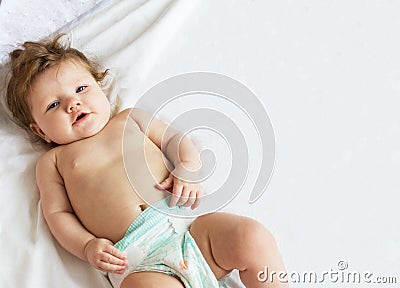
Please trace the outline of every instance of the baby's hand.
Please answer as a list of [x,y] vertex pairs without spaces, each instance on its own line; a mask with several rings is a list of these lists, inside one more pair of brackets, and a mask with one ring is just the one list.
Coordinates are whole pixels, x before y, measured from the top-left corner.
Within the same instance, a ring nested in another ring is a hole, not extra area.
[[94,238],[87,243],[84,251],[86,258],[91,265],[97,269],[106,272],[122,274],[127,266],[126,253],[121,251],[114,247],[112,242],[109,240],[101,238]]
[[191,209],[197,208],[200,202],[200,199],[204,192],[200,184],[183,180],[185,177],[176,177],[173,175],[185,175],[179,170],[183,170],[187,169],[182,164],[178,164],[175,168],[173,172],[168,175],[170,176],[160,183],[156,185],[156,188],[163,190],[167,190],[172,192],[170,207],[172,207],[176,205],[180,206],[191,207]]

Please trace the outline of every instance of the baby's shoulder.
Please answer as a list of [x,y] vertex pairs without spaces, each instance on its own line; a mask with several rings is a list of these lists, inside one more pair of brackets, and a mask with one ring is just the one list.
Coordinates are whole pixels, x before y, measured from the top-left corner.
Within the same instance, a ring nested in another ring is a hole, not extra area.
[[115,117],[123,117],[125,118],[129,116],[133,117],[138,115],[140,116],[143,114],[149,114],[147,111],[141,108],[134,107],[130,107],[123,110],[114,116]]
[[129,116],[129,115],[132,111],[133,108],[127,108],[121,111],[113,117],[125,117],[125,118]]
[[114,116],[113,120],[116,121],[122,121],[126,122],[128,119],[133,121],[134,122],[140,127],[142,127],[148,124],[154,118],[150,113],[145,110],[141,108],[133,107],[124,110]]
[[56,162],[57,158],[57,156],[60,152],[62,150],[63,146],[57,146],[45,152],[39,157],[38,162],[41,161],[41,162],[45,161],[49,161]]
[[47,151],[41,155],[38,159],[36,163],[36,169],[38,173],[38,170],[46,170],[52,167],[57,165],[57,154],[60,149],[59,147],[55,147],[50,150]]
[[145,110],[141,108],[134,107],[130,107],[123,110],[113,117],[113,119],[116,119],[126,121],[129,117],[136,122],[143,122],[140,120],[148,120],[152,118],[150,114]]

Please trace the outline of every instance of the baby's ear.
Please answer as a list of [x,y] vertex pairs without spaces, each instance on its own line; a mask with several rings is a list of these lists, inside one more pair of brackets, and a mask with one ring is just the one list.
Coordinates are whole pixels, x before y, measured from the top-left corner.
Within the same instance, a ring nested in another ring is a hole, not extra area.
[[48,143],[50,143],[52,142],[50,138],[44,133],[36,123],[31,123],[29,126],[32,131],[41,138]]

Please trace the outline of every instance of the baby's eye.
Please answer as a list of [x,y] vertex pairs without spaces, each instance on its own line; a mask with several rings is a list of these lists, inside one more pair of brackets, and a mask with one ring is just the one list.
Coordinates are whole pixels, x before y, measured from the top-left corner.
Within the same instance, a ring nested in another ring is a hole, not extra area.
[[56,108],[59,104],[59,102],[57,101],[52,103],[48,106],[47,110],[48,112],[48,110]]
[[79,93],[86,89],[87,86],[80,86],[76,89],[76,93]]

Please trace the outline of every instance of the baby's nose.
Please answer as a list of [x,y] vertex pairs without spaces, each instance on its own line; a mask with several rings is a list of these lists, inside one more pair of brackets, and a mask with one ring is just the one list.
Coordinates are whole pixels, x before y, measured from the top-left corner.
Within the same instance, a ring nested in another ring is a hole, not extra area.
[[68,99],[67,108],[67,112],[71,113],[72,112],[74,111],[75,110],[73,109],[78,110],[78,107],[82,104],[80,100],[73,97],[72,97]]

